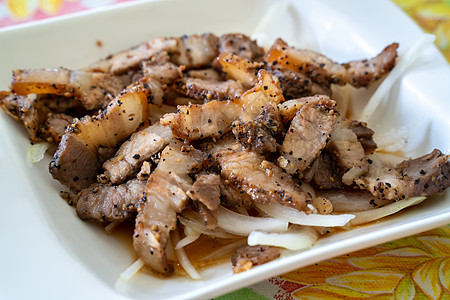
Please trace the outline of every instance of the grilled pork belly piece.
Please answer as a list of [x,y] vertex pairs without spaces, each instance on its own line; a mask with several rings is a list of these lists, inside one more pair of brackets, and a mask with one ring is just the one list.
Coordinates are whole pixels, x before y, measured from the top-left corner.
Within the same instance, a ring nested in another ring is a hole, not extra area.
[[188,71],[186,74],[187,77],[192,78],[196,78],[208,80],[222,81],[223,79],[221,75],[215,70],[211,68],[206,68],[208,69],[192,70]]
[[226,74],[228,79],[232,79],[242,83],[245,87],[249,88],[255,85],[257,81],[258,70],[265,66],[263,63],[254,62],[236,55],[227,53],[221,53],[217,58],[218,63],[220,63],[221,69]]
[[243,94],[244,90],[242,84],[233,80],[219,81],[211,79],[189,78],[184,78],[176,82],[175,89],[182,94],[190,98],[201,100],[206,101],[204,102],[215,100],[226,100],[238,98]]
[[56,144],[57,144],[61,141],[62,137],[65,133],[66,128],[68,128],[73,122],[74,117],[61,113],[54,114],[50,113],[42,130],[42,134],[47,137],[48,141],[50,137],[50,140]]
[[349,127],[356,135],[358,140],[361,144],[364,149],[364,151],[366,155],[371,154],[376,150],[377,146],[377,145],[373,139],[373,137],[374,131],[371,129],[367,127],[367,123],[354,120],[353,119],[349,125]]
[[316,83],[325,84],[350,84],[355,87],[366,87],[388,73],[394,67],[397,54],[398,43],[394,43],[386,47],[382,52],[372,59],[367,59],[340,64],[333,61],[323,55],[310,50],[296,49],[290,46],[281,39],[277,39],[266,54],[265,59],[270,69],[278,68],[280,72],[286,69],[291,71],[300,73],[307,76]]
[[133,246],[139,257],[143,259],[146,265],[150,266],[154,271],[168,275],[173,271],[173,266],[167,259],[165,251],[170,234],[170,232],[176,228],[177,220],[176,214],[181,212],[184,208],[189,199],[186,193],[192,186],[193,181],[191,177],[200,171],[208,157],[205,153],[181,142],[177,141],[173,141],[162,152],[159,164],[149,178],[145,191],[146,195],[138,209],[138,214],[136,218],[135,232],[133,238]]
[[54,178],[71,189],[77,192],[88,187],[96,181],[98,170],[105,158],[101,156],[102,152],[99,150],[114,148],[125,140],[142,125],[146,122],[149,114],[147,101],[145,93],[137,86],[125,92],[109,103],[105,111],[94,117],[88,116],[75,120],[64,135],[60,143],[52,161],[49,165],[50,172]]
[[70,70],[62,68],[56,69],[40,69],[14,70],[12,80],[12,90],[19,95],[40,94],[52,94],[70,97],[80,100],[84,107],[88,110],[98,109],[104,107],[107,103],[121,92],[125,85],[119,78],[108,74],[93,72],[89,72]]
[[221,180],[219,175],[215,174],[203,174],[198,177],[192,186],[187,192],[187,194],[196,204],[200,215],[204,221],[205,226],[209,230],[214,230],[218,225],[217,217],[218,215],[218,207],[221,202],[221,192],[220,188]]
[[231,33],[220,36],[218,43],[219,44],[218,49],[219,53],[223,53],[234,54],[242,58],[253,61],[257,61],[261,59],[264,54],[264,49],[258,46],[256,42],[249,37],[243,34],[237,33]]
[[122,184],[118,185],[103,184],[95,183],[78,193],[74,204],[76,205],[76,211],[79,217],[84,220],[91,220],[101,222],[123,221],[133,215],[136,211],[136,206],[143,195],[147,182],[134,179]]
[[185,36],[177,38],[172,37],[166,38],[158,38],[141,44],[125,51],[112,55],[105,59],[90,65],[88,70],[115,74],[116,75],[123,74],[132,69],[138,67],[141,62],[149,59],[163,52],[170,53],[171,61],[178,65],[183,65],[189,68],[197,68],[209,65],[218,54],[218,38],[212,34],[197,35]]
[[234,273],[238,273],[246,271],[250,269],[254,266],[263,264],[271,261],[279,257],[281,253],[279,248],[271,246],[266,246],[262,245],[250,246],[246,245],[237,249],[235,254],[231,258]]
[[301,175],[302,180],[309,183],[314,187],[318,189],[324,190],[333,189],[343,189],[344,187],[341,176],[339,172],[338,167],[336,162],[326,151],[322,151],[320,155],[314,161],[309,168],[306,169]]
[[0,104],[9,115],[23,123],[31,141],[33,142],[39,140],[39,135],[40,127],[44,124],[46,117],[50,110],[44,107],[43,109],[38,109],[36,103],[28,97],[19,95],[13,93],[5,92],[0,92]]
[[443,191],[450,186],[450,168],[449,155],[443,155],[439,150],[435,149],[431,153],[415,159],[410,159],[402,162],[394,167],[386,166],[374,159],[369,167],[369,171],[358,179],[355,180],[356,185],[360,188],[368,191],[380,199],[397,200],[418,196],[428,196]]
[[226,101],[213,101],[200,105],[179,106],[177,114],[168,114],[161,118],[161,123],[166,126],[170,126],[174,135],[179,138],[190,140],[197,140],[209,137],[217,138],[230,131],[230,127],[235,120],[246,122],[252,120],[261,113],[262,109],[267,102],[272,101],[277,104],[284,100],[277,79],[264,70],[261,70],[258,74],[258,82],[255,87],[243,94],[240,98]]
[[104,162],[103,167],[105,171],[103,176],[105,176],[114,184],[120,183],[134,176],[139,170],[143,162],[150,159],[154,155],[161,151],[172,139],[172,133],[170,129],[163,127],[159,122],[140,131],[133,133],[130,138],[121,145],[119,149],[113,157]]
[[224,184],[229,187],[238,191],[242,194],[245,193],[249,195],[254,202],[265,204],[276,202],[293,207],[301,211],[308,211],[307,204],[311,199],[309,195],[301,190],[294,182],[291,177],[274,164],[268,161],[262,156],[258,155],[254,152],[242,150],[241,144],[233,143],[228,146],[222,145],[211,151],[212,156],[219,164],[221,168],[221,176],[224,180]]
[[281,120],[285,123],[290,122],[296,115],[301,108],[306,105],[312,105],[321,109],[326,110],[334,109],[336,105],[335,101],[330,99],[329,96],[323,95],[314,95],[316,96],[304,97],[297,99],[288,100],[278,104],[278,109],[281,116]]
[[232,124],[232,131],[237,141],[238,141],[245,147],[259,154],[276,152],[280,146],[276,140],[280,138],[283,132],[283,126],[279,112],[276,104],[272,102],[267,102],[262,109],[261,113],[253,120],[246,122],[241,122],[237,121]]
[[268,70],[279,79],[284,96],[288,99],[295,99],[312,95],[331,95],[331,89],[330,84],[326,83],[318,83],[312,80],[308,76],[301,73],[293,71],[283,67],[283,65],[273,65],[271,64],[267,66]]
[[278,165],[284,169],[288,174],[301,174],[314,160],[325,146],[330,136],[336,121],[336,113],[333,106],[329,107],[318,107],[311,103],[304,105],[300,108],[291,122],[281,147],[281,155],[278,159]]

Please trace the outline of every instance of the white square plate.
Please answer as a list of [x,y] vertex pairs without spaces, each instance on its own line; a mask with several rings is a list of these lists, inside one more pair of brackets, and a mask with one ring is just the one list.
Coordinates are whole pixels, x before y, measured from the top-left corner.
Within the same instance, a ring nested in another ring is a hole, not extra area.
[[[425,203],[378,223],[333,235],[321,240],[311,249],[285,257],[237,275],[232,275],[230,263],[202,271],[203,281],[194,281],[184,278],[161,279],[141,273],[128,283],[116,283],[119,275],[136,259],[129,246],[106,234],[98,227],[82,222],[59,195],[60,185],[52,179],[46,168],[50,158],[30,167],[25,159],[29,144],[25,130],[2,111],[0,115],[0,229],[1,235],[0,258],[2,269],[0,276],[0,299],[35,299],[39,298],[60,299],[172,299],[213,297],[322,260],[450,223],[450,193],[429,198]],[[404,53],[422,35],[422,31],[390,1],[331,0],[319,1],[297,0],[288,1],[254,0],[246,1],[168,0],[164,1],[135,2],[35,23],[0,29],[0,89],[8,89],[12,69],[21,68],[58,67],[80,68],[102,57],[156,37],[208,32],[219,34],[229,32],[264,33],[271,37],[281,37],[291,44],[320,51],[337,62],[372,57],[392,42],[400,42],[400,53]],[[418,124],[409,136],[406,155],[416,156],[428,153],[435,147],[450,154],[450,124],[448,96],[450,92],[450,67],[435,47],[429,47],[392,89],[388,104],[380,106],[379,113],[385,117],[370,125],[381,132],[405,125]],[[359,101],[365,101],[372,90],[368,90]],[[97,40],[102,41],[103,47],[96,46]]]

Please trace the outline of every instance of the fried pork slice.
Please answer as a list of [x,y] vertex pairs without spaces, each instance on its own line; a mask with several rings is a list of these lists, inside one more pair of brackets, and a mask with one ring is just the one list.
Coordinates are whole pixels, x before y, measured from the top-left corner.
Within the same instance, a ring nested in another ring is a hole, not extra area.
[[301,211],[308,211],[307,202],[312,199],[308,194],[304,192],[295,184],[290,175],[286,174],[283,170],[263,157],[253,152],[243,150],[240,144],[232,144],[230,143],[228,147],[224,145],[219,146],[211,152],[213,157],[219,164],[221,168],[221,176],[224,180],[224,185],[243,193],[248,194],[254,202],[265,204],[276,202],[293,207]]
[[68,128],[73,122],[74,117],[61,113],[50,113],[42,129],[42,135],[48,139],[46,140],[57,144],[61,141],[62,137],[65,133],[66,128]]
[[5,92],[1,92],[0,97],[0,103],[2,107],[9,115],[23,123],[31,141],[33,142],[39,140],[39,134],[40,128],[43,124],[45,122],[46,116],[50,111],[47,108],[39,109],[36,107],[36,103],[27,96],[21,96],[13,93]]
[[75,202],[77,215],[83,220],[91,220],[101,222],[123,221],[133,215],[136,211],[136,206],[143,195],[145,190],[146,182],[135,179],[131,180],[119,185],[115,185],[95,183],[77,194]]
[[207,79],[193,78],[186,77],[181,80],[177,81],[175,88],[178,92],[190,98],[207,101],[218,100],[226,100],[238,98],[244,93],[244,89],[241,83],[233,80],[219,81],[211,79]]
[[233,267],[233,272],[238,273],[246,271],[250,269],[254,266],[260,265],[271,261],[279,257],[281,253],[279,248],[277,247],[261,245],[252,246],[244,245],[236,250],[236,252],[231,259]]
[[320,155],[316,158],[309,168],[306,169],[301,175],[302,180],[309,183],[313,186],[321,190],[336,189],[343,189],[344,185],[342,182],[341,176],[338,170],[337,164],[334,158],[330,156],[326,151],[322,151]]
[[283,130],[283,126],[279,112],[276,104],[272,102],[267,102],[264,106],[260,114],[253,120],[246,122],[235,121],[232,126],[232,131],[236,139],[245,147],[259,154],[276,152],[278,150],[279,146],[277,139],[281,137]]
[[193,70],[189,70],[191,71],[187,72],[186,76],[192,78],[197,78],[201,79],[210,80],[222,81],[223,79],[219,73],[215,70],[211,68],[207,68],[209,69]]
[[336,121],[336,113],[333,107],[318,107],[311,103],[308,103],[300,108],[292,120],[281,147],[281,155],[278,159],[278,165],[284,169],[287,173],[292,174],[300,175],[305,169],[309,167],[316,157],[318,157],[321,151],[326,145]]
[[304,97],[298,99],[288,100],[277,105],[281,116],[281,120],[285,123],[288,123],[295,117],[297,113],[303,106],[312,104],[317,107],[321,108],[325,110],[333,108],[334,109],[336,105],[335,101],[330,99],[329,96],[323,95],[314,95],[316,96]]
[[450,168],[449,155],[443,155],[439,150],[435,149],[430,153],[415,159],[406,160],[394,167],[385,166],[384,164],[374,159],[371,159],[372,163],[369,168],[368,172],[355,181],[357,186],[370,192],[379,199],[396,200],[418,196],[428,196],[443,191],[450,186]]
[[155,56],[154,59],[142,62],[142,67],[143,75],[159,82],[162,84],[170,84],[175,80],[183,77],[184,66],[178,66],[168,60],[170,59],[167,53],[163,53]]
[[197,68],[208,65],[218,54],[218,45],[217,47],[218,38],[212,34],[208,34],[198,35],[194,35],[175,38],[176,37],[157,38],[141,44],[129,49],[110,56],[89,66],[89,70],[115,74],[116,75],[123,74],[130,70],[139,66],[140,62],[147,60],[163,52],[169,53],[173,62],[178,65],[183,65],[189,68]]
[[172,139],[172,133],[170,129],[162,126],[159,122],[154,125],[147,127],[142,130],[132,134],[130,138],[121,145],[119,149],[113,157],[104,162],[103,169],[105,170],[104,175],[114,184],[120,183],[134,176],[138,172],[141,167],[143,162],[150,159],[154,155],[161,151]]
[[101,164],[105,159],[100,154],[105,151],[99,151],[102,149],[114,148],[125,140],[143,124],[148,120],[149,110],[146,95],[137,86],[126,91],[108,104],[107,109],[95,117],[87,116],[80,119],[75,119],[62,138],[52,162],[48,165],[52,177],[76,192],[88,187],[95,182]]
[[349,127],[356,135],[358,140],[361,144],[364,149],[365,154],[367,155],[371,154],[377,149],[377,145],[373,139],[373,137],[374,131],[371,129],[367,127],[367,123],[354,120],[353,119],[349,125]]
[[330,84],[326,83],[318,83],[312,80],[305,74],[288,69],[282,65],[268,65],[267,68],[269,71],[279,79],[284,96],[288,99],[295,99],[307,96],[314,95],[331,95],[331,89]]
[[12,90],[19,95],[40,94],[50,94],[61,95],[67,97],[73,97],[79,100],[87,110],[92,110],[104,107],[108,102],[122,91],[125,85],[119,78],[111,75],[97,72],[89,72],[70,70],[62,68],[56,69],[39,69],[13,70],[12,86]]
[[342,182],[347,185],[352,185],[354,180],[368,171],[368,160],[363,147],[353,130],[350,128],[352,123],[350,120],[339,117],[333,129],[327,149],[328,152],[331,153],[341,171],[342,177]]
[[258,70],[262,68],[265,65],[262,63],[254,62],[236,55],[223,52],[217,57],[217,61],[221,64],[221,70],[226,74],[228,79],[232,79],[240,82],[247,88],[251,87],[255,85],[257,81],[257,76]]
[[191,176],[201,170],[204,163],[208,158],[206,154],[187,145],[178,141],[173,141],[162,152],[159,164],[149,178],[145,191],[146,195],[142,203],[138,208],[138,212],[133,239],[133,247],[141,259],[155,271],[163,274],[168,275],[173,271],[173,265],[167,260],[166,251],[167,244],[171,231],[175,229],[177,224],[177,219],[176,215],[184,209],[189,198],[186,193],[192,186],[193,182]]
[[134,47],[110,56],[103,60],[94,63],[89,66],[87,70],[92,71],[110,73],[117,75],[124,74],[129,70],[138,67],[140,62],[151,58],[161,52],[175,52],[177,49],[178,40],[174,38],[157,38],[141,44]]
[[218,213],[218,207],[221,202],[221,192],[220,188],[221,180],[219,175],[215,174],[203,174],[198,177],[191,188],[187,191],[187,195],[193,200],[196,201],[198,210],[200,215],[204,221],[205,225],[208,230],[214,230],[218,225],[217,219]]
[[394,43],[386,47],[382,52],[372,59],[367,59],[340,64],[333,61],[323,55],[313,51],[297,49],[291,47],[281,39],[277,39],[265,56],[265,60],[269,65],[269,69],[276,65],[294,72],[298,72],[307,76],[317,83],[326,84],[350,84],[355,87],[366,87],[388,73],[395,66],[398,44]]
[[219,46],[219,53],[223,53],[234,54],[240,57],[248,60],[253,61],[261,59],[264,54],[264,49],[258,46],[256,42],[249,37],[243,34],[237,33],[228,33],[230,34],[225,34],[220,37],[218,42]]
[[242,122],[246,122],[252,120],[261,113],[262,109],[267,102],[272,101],[277,104],[284,100],[277,79],[264,70],[258,72],[258,82],[254,87],[243,94],[240,98],[226,101],[213,101],[200,105],[179,106],[177,114],[168,114],[161,118],[161,123],[166,126],[170,126],[174,135],[179,138],[190,140],[197,140],[209,137],[219,138],[225,133],[230,131],[230,127],[234,121],[238,120]]

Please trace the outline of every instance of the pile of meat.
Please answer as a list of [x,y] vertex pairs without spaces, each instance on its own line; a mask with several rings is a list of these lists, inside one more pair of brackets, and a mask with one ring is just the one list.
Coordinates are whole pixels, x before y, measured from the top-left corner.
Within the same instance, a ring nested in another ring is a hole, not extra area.
[[[227,34],[217,37],[211,33],[171,38],[158,38],[103,59],[82,70],[52,69],[14,70],[10,91],[0,92],[0,97],[4,110],[24,124],[32,142],[47,141],[58,146],[49,167],[51,175],[69,189],[68,199],[81,219],[102,222],[120,222],[131,218],[135,220],[134,249],[145,264],[157,272],[169,275],[173,269],[173,262],[166,257],[172,232],[182,226],[176,217],[187,209],[203,220],[205,229],[212,232],[220,229],[217,221],[221,206],[236,212],[246,211],[258,216],[254,205],[277,203],[310,214],[333,214],[333,200],[343,196],[364,198],[374,208],[399,200],[441,192],[450,185],[449,173],[450,169],[449,157],[436,150],[419,158],[406,160],[394,166],[384,164],[373,155],[377,148],[372,131],[365,123],[349,119],[339,113],[339,108],[331,95],[332,85],[350,85],[357,88],[367,87],[388,74],[395,64],[398,44],[392,43],[373,58],[340,64],[314,51],[296,49],[278,38],[267,52],[244,34]],[[279,257],[278,249],[270,246],[243,246],[232,258],[237,272]],[[316,193],[309,192],[306,186],[312,187]]]

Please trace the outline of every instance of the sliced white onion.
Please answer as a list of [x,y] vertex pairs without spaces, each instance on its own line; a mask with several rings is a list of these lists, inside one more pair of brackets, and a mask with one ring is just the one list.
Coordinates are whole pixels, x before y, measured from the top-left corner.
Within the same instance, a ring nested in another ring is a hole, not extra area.
[[382,218],[386,216],[391,215],[407,207],[419,204],[424,201],[427,197],[412,197],[414,198],[405,199],[389,204],[380,208],[375,209],[368,211],[356,212],[354,213],[355,217],[350,223],[350,225],[357,225],[366,223]]
[[312,214],[307,214],[296,209],[284,206],[278,203],[273,203],[268,205],[266,204],[255,204],[257,208],[261,210],[265,213],[275,218],[279,219],[286,220],[291,223],[300,225],[313,226],[321,226],[325,227],[342,226],[349,222],[349,221],[355,217],[354,215],[350,214],[328,215]]
[[188,245],[193,242],[199,238],[201,234],[197,232],[197,233],[190,235],[187,236],[180,240],[175,247],[176,250],[184,247]]
[[358,119],[361,121],[367,122],[380,104],[387,95],[397,80],[407,69],[411,65],[412,65],[425,49],[433,43],[435,38],[434,35],[428,34],[424,34],[405,54],[401,56],[396,65],[392,70],[386,77],[380,85],[367,104],[363,110],[362,114]]
[[109,233],[113,231],[115,227],[116,227],[123,221],[119,220],[115,220],[117,221],[114,221],[110,223],[106,226],[104,227],[105,231]]
[[288,222],[282,219],[255,217],[248,216],[239,214],[225,208],[219,205],[219,210],[218,223],[219,227],[228,232],[238,235],[248,236],[252,231],[260,230],[270,232],[283,232],[287,231],[288,227]]
[[38,162],[43,159],[46,152],[49,148],[51,144],[47,142],[39,142],[32,145],[31,145],[28,151],[27,156],[27,160],[29,164],[35,163]]
[[138,258],[133,264],[128,267],[125,271],[120,274],[120,279],[124,281],[129,281],[133,276],[137,274],[144,265],[144,261],[140,258]]
[[280,247],[291,250],[297,250],[309,248],[318,240],[319,236],[318,232],[314,228],[302,226],[303,227],[295,227],[295,228],[283,233],[270,233],[259,231],[255,231],[250,234],[247,241],[250,246],[260,245],[264,245]]
[[[183,248],[179,248],[181,249],[175,249],[175,253],[178,260],[180,264],[192,279],[197,280],[201,280],[202,278],[196,269],[192,264]],[[179,234],[177,230],[176,229],[173,233],[172,237],[173,239],[172,244],[178,244],[179,240]]]
[[204,224],[194,219],[182,217],[183,216],[178,216],[179,222],[185,226],[185,227],[189,227],[198,232],[207,235],[222,238],[228,239],[230,238],[234,238],[235,236],[225,232],[219,229],[213,230],[208,230]]

